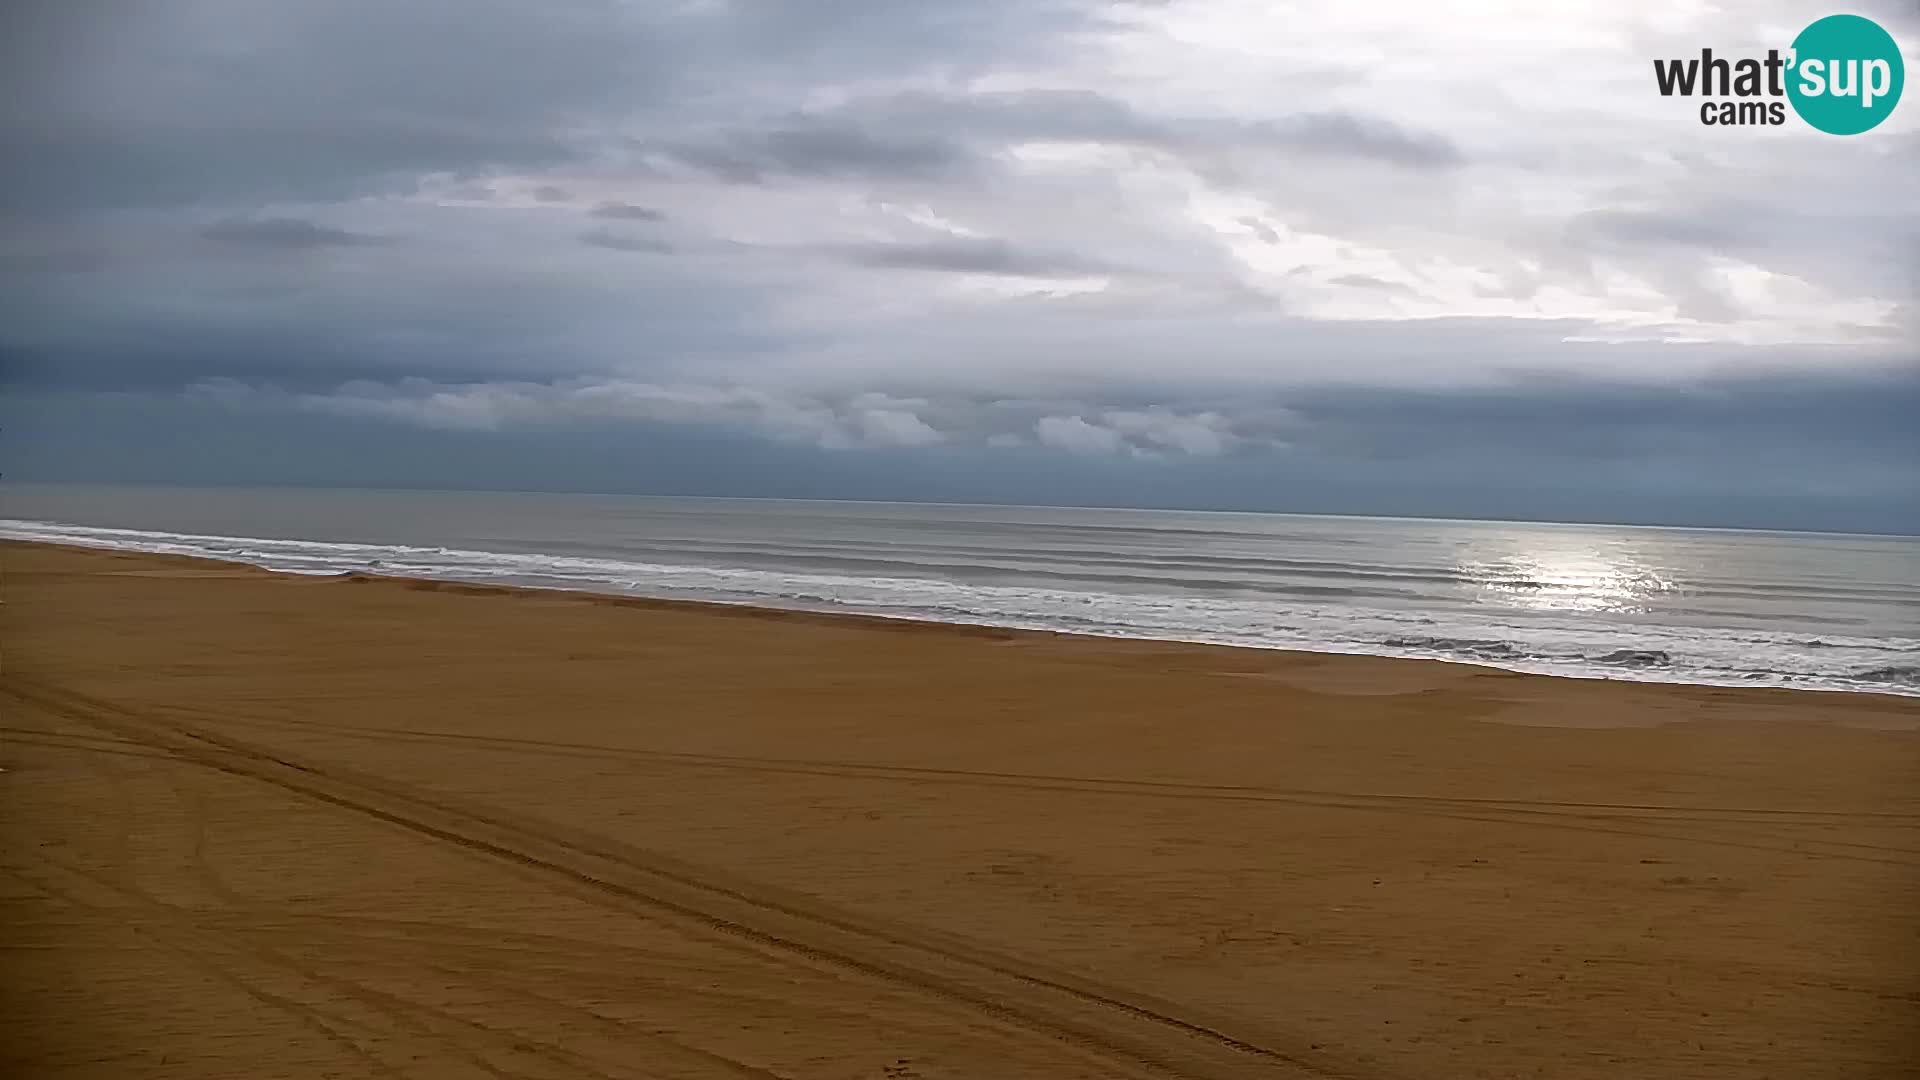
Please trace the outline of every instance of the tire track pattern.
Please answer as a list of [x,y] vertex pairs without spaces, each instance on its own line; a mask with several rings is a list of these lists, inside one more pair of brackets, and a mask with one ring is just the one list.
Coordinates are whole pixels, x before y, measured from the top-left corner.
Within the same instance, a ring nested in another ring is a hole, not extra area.
[[1100,1060],[1113,1076],[1217,1078],[1256,1077],[1345,1077],[1357,1080],[1376,1075],[1301,1048],[1282,1047],[1272,1035],[1245,1033],[1163,1002],[958,941],[856,915],[718,876],[666,857],[486,809],[462,806],[440,796],[317,763],[302,761],[178,721],[142,714],[75,692],[13,675],[0,691],[32,705],[103,730],[140,747],[274,787],[482,856],[553,877],[596,894],[603,903],[843,972],[896,984],[962,1007],[986,1020],[1049,1038]]
[[[1793,855],[1920,867],[1920,849],[1828,839],[1817,834],[1836,825],[1864,822],[1901,830],[1920,824],[1920,812],[1693,806],[1652,803],[1594,802],[1344,791],[1039,774],[679,752],[479,734],[311,724],[301,721],[217,718],[221,725],[319,732],[329,737],[449,745],[603,761],[617,759],[643,764],[871,781],[1076,792],[1089,795],[1277,804],[1681,841]],[[1664,832],[1659,827],[1674,822],[1763,831],[1761,838]],[[196,714],[171,710],[166,715],[190,723]]]

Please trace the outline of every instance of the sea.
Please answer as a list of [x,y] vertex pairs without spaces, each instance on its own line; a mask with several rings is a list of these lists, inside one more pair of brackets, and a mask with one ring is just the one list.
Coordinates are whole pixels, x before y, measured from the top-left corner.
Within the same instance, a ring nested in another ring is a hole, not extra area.
[[228,560],[304,575],[360,572],[1258,648],[1437,659],[1564,676],[1734,686],[1768,686],[1920,696],[1920,538],[1881,535],[1225,512],[520,493],[11,485],[0,486],[0,537]]

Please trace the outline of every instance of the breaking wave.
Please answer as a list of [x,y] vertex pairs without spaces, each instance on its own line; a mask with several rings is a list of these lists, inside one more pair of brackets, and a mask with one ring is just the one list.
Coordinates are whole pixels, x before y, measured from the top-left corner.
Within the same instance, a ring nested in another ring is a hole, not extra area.
[[697,542],[623,549],[570,543],[552,545],[565,551],[503,551],[447,546],[263,538],[96,527],[0,518],[0,537],[228,560],[294,573],[325,574],[356,572],[859,613],[909,619],[1253,647],[1448,660],[1547,674],[1666,682],[1864,691],[1920,696],[1920,639],[1795,633],[1788,629],[1667,623],[1594,612],[1528,612],[1450,607],[1381,583],[1389,575],[1369,566],[1355,586],[1222,578],[1216,561],[1202,582],[1160,576],[1151,558],[1103,551],[1068,572],[1019,570],[1021,551],[1011,543],[964,565],[862,556],[845,550],[746,566],[720,564],[730,556]]

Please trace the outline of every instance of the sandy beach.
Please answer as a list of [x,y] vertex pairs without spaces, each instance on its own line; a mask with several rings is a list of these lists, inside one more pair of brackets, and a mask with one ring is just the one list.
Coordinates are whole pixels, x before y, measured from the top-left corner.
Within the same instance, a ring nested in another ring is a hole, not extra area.
[[9,543],[0,547],[0,857],[0,1072],[21,1077],[652,1077],[919,1078],[1312,1077],[1865,1077],[1913,1075],[1920,1056],[1920,699],[1553,679],[1450,664],[1125,641],[397,580],[282,576],[235,565]]

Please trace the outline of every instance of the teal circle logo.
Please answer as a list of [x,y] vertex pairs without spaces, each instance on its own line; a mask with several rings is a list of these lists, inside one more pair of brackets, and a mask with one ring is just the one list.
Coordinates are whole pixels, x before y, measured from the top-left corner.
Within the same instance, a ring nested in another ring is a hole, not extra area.
[[1876,23],[1861,16],[1846,14],[1824,17],[1809,25],[1794,40],[1787,94],[1796,113],[1811,126],[1828,134],[1851,135],[1871,130],[1891,114],[1900,97],[1904,83],[1904,63],[1895,39]]

